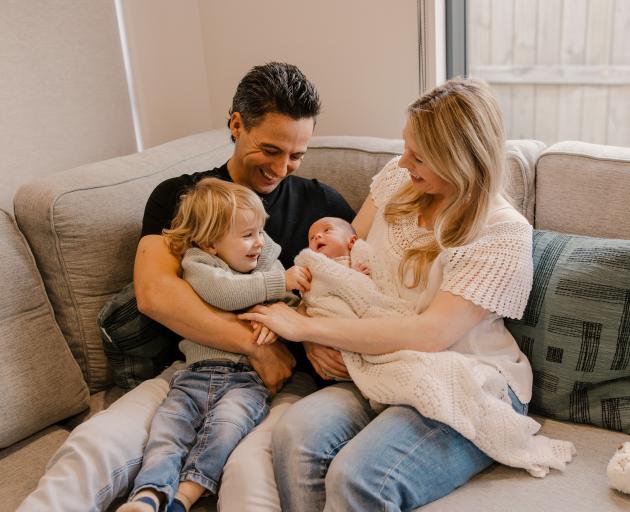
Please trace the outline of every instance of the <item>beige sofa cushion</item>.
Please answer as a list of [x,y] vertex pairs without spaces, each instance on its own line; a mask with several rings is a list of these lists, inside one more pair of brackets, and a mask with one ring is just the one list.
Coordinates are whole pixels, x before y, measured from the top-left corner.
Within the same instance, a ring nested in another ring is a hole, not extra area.
[[146,201],[153,188],[166,178],[207,169],[224,163],[231,153],[232,145],[225,130],[180,139],[133,155],[87,165],[52,175],[26,185],[19,189],[14,201],[16,220],[30,243],[60,326],[91,390],[96,391],[109,385],[111,381],[95,318],[105,302],[132,279],[132,267]]
[[537,163],[536,182],[536,220],[535,227],[564,233],[581,234],[600,237],[630,239],[630,148],[614,147],[567,141],[550,146],[540,157]]
[[0,447],[6,447],[56,422],[81,411],[87,407],[89,394],[81,373],[54,319],[52,309],[46,297],[42,281],[36,268],[29,248],[9,215],[0,209],[0,334],[0,351],[4,364],[0,365],[0,424]]
[[573,441],[578,454],[562,473],[554,470],[543,479],[531,477],[525,471],[495,464],[449,495],[417,510],[423,512],[468,511],[499,512],[530,512],[534,511],[547,512],[618,512],[630,510],[630,495],[624,495],[609,488],[607,483],[606,466],[619,444],[630,440],[630,436],[585,425],[577,425],[538,417],[534,417],[542,426],[541,433],[553,438]]
[[[371,177],[381,170],[385,163],[395,156],[403,153],[403,140],[365,137],[329,136],[327,137],[314,137],[309,146],[308,154],[298,172],[299,175],[316,178],[335,187],[346,199],[357,212],[369,190]],[[512,140],[507,142],[506,188],[516,208],[533,224],[534,218],[534,176],[535,162],[545,146],[542,142],[533,140]]]

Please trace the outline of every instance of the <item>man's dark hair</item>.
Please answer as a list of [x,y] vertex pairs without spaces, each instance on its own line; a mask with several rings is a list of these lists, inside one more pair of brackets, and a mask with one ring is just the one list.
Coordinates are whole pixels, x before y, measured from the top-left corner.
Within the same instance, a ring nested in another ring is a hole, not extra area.
[[316,88],[296,66],[287,63],[271,62],[264,65],[253,67],[242,79],[238,85],[229,111],[228,128],[231,116],[235,112],[239,112],[247,130],[261,122],[264,116],[269,113],[279,113],[297,120],[304,118],[316,118],[320,110],[320,100]]

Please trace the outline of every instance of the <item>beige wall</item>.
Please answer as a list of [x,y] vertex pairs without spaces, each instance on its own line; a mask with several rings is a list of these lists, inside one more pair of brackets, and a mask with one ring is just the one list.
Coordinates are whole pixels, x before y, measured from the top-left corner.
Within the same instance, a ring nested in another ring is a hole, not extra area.
[[80,2],[70,0],[42,1],[3,0],[1,9],[0,24],[0,151],[0,207],[12,213],[12,198],[17,186],[40,175],[135,151],[135,145],[128,96],[121,55],[114,3],[110,0],[95,0]]
[[208,85],[213,127],[223,126],[235,87],[241,77],[254,65],[273,60],[285,61],[298,65],[317,86],[323,101],[323,111],[315,132],[320,135],[338,134],[400,137],[405,107],[418,95],[418,55],[417,0],[383,1],[379,0],[285,0],[224,2],[200,0],[199,4],[208,75]]
[[197,0],[122,0],[122,5],[142,141],[144,147],[151,147],[170,140],[210,129],[211,124],[210,105],[206,63],[202,38],[201,22]]
[[148,147],[192,133],[224,126],[233,93],[239,80],[252,66],[273,60],[287,61],[298,65],[317,86],[323,100],[323,111],[315,132],[321,135],[341,134],[400,137],[406,107],[418,95],[418,37],[416,0],[398,0],[391,2],[380,0],[285,0],[224,2],[212,0],[122,0],[143,142]]

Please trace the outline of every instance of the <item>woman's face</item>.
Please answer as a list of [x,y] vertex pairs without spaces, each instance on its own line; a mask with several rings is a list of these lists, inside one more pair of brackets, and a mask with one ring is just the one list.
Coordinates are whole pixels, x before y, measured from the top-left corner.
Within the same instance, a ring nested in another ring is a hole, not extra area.
[[436,196],[439,200],[451,195],[455,192],[453,186],[439,176],[429,167],[424,163],[422,155],[413,137],[413,133],[409,122],[407,122],[403,131],[404,147],[404,151],[399,161],[399,166],[408,171],[414,188],[420,192]]

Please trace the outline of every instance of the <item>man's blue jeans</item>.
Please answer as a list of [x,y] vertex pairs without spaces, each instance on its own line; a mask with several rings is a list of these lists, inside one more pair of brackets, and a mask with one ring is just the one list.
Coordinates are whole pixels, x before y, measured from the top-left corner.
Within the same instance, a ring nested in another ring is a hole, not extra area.
[[222,361],[202,361],[174,374],[167,398],[153,419],[140,473],[136,478],[130,498],[146,487],[166,494],[168,504],[172,501],[180,481],[194,481],[215,494],[227,458],[236,446],[268,413],[270,394],[257,374],[247,365]]
[[[377,415],[352,383],[344,383],[328,387],[302,399],[288,410],[273,431],[273,464],[283,512],[332,511],[339,512],[362,511],[390,511],[411,510],[444,496],[490,465],[493,461],[472,443],[444,424],[424,417],[414,408],[407,406],[390,406]],[[524,415],[527,409],[510,390],[513,408]]]

